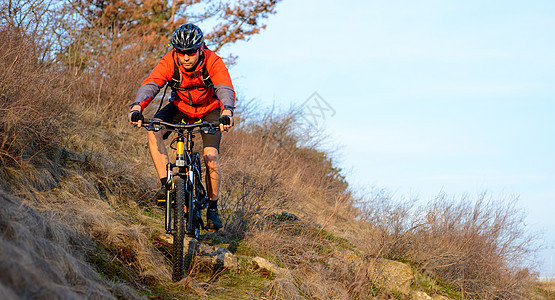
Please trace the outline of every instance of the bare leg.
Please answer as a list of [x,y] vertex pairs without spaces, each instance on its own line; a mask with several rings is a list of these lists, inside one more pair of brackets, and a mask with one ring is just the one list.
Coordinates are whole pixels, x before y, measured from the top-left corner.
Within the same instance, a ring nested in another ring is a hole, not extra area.
[[209,201],[208,200],[207,219],[207,228],[210,230],[217,230],[222,227],[222,223],[217,210],[217,202],[219,194],[220,182],[221,175],[220,171],[218,150],[213,147],[205,147],[204,150],[204,159],[206,166],[207,171],[206,174],[206,182]]
[[160,179],[167,176],[166,164],[167,165],[169,161],[167,150],[164,143],[163,139],[163,135],[166,130],[161,130],[157,132],[148,131],[148,138],[150,151],[155,167]]
[[219,157],[218,150],[213,147],[205,147],[204,150],[204,159],[207,171],[205,179],[207,188],[208,196],[209,200],[215,201],[218,200],[219,194],[221,171],[220,172]]

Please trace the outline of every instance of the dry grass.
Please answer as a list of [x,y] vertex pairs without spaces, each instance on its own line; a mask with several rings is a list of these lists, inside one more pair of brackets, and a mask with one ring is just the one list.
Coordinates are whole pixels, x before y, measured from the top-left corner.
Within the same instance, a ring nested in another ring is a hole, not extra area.
[[116,284],[103,279],[98,274],[91,266],[87,264],[84,255],[95,248],[89,239],[64,223],[55,220],[56,213],[41,213],[0,191],[0,200],[2,204],[0,220],[0,227],[2,231],[0,238],[0,263],[2,271],[0,275],[0,289],[4,298],[14,299],[20,297],[42,299],[73,299],[92,298],[113,299],[116,295],[131,299],[138,298],[135,292],[128,286],[124,284]]

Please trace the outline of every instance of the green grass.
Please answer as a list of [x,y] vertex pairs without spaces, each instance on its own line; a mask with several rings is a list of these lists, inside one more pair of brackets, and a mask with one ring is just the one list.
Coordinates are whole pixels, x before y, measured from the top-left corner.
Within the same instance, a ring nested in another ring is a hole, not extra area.
[[320,229],[314,228],[315,234],[315,236],[323,239],[332,243],[333,245],[332,249],[342,249],[354,251],[355,250],[355,246],[348,240],[347,239],[336,236],[329,232],[324,229]]
[[131,282],[134,280],[134,276],[133,271],[127,268],[113,253],[109,248],[101,243],[97,243],[96,248],[92,251],[88,251],[86,255],[86,260],[95,267],[101,276],[113,282]]
[[256,252],[249,247],[244,241],[242,241],[238,243],[237,246],[235,253],[237,255],[251,256],[255,256],[256,254]]
[[206,278],[206,273],[198,278],[204,278],[206,283],[211,282],[211,284],[207,286],[207,293],[210,299],[259,299],[265,296],[268,297],[268,284],[271,279],[271,275],[265,273],[259,270],[254,269],[249,259],[244,259],[238,258],[239,267],[235,270],[225,271],[219,274],[211,274],[210,278]]
[[417,269],[413,268],[413,272],[415,279],[415,281],[411,287],[415,290],[421,290],[425,292],[429,295],[440,294],[448,297],[452,299],[463,299],[463,298],[454,287],[443,281],[439,278],[433,278],[429,276],[424,275]]
[[195,297],[199,296],[191,290],[181,285],[168,282],[167,283],[155,285],[149,285],[148,290],[144,290],[140,295],[145,296],[150,299],[201,299]]
[[271,279],[265,274],[258,270],[254,270],[249,259],[239,259],[239,267],[235,270],[226,270],[215,272],[213,270],[200,268],[197,273],[185,280],[189,282],[185,285],[182,283],[176,283],[160,284],[148,287],[150,292],[143,295],[156,299],[156,297],[163,299],[259,299],[269,296],[269,290],[268,285]]
[[[146,286],[139,291],[142,295],[154,299],[204,299],[208,298],[213,299],[257,299],[268,296],[269,291],[268,283],[273,279],[273,275],[263,271],[254,269],[250,257],[238,258],[239,267],[234,270],[217,270],[211,267],[199,266],[190,275],[188,284],[167,282],[157,282],[144,279],[140,281]],[[116,256],[117,250],[97,242],[97,248],[87,254],[87,261],[94,266],[102,277],[115,283],[122,282],[132,283],[138,280],[131,267],[127,265]],[[159,245],[158,250],[163,252],[168,245]],[[246,249],[244,245],[237,248]]]

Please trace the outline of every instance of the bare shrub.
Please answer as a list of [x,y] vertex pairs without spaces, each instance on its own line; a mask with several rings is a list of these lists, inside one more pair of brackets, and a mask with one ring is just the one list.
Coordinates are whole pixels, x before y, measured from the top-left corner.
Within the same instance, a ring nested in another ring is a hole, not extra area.
[[330,217],[340,219],[345,218],[344,212],[350,205],[350,193],[346,190],[347,185],[337,169],[332,164],[326,153],[302,146],[303,131],[295,130],[299,124],[295,111],[280,113],[271,112],[261,116],[238,116],[249,121],[223,137],[221,153],[221,164],[223,175],[222,190],[223,206],[237,213],[250,224],[264,218],[268,214],[289,210],[302,216],[321,223],[330,223]]
[[[525,232],[524,223],[524,214],[516,208],[516,199],[506,203],[492,200],[483,194],[473,201],[465,198],[456,204],[441,196],[427,206],[426,211],[421,220],[422,226],[415,230],[416,243],[422,251],[418,252],[416,260],[422,263],[422,268],[432,271],[461,289],[463,293],[476,297],[483,296],[490,298],[507,298],[516,297],[528,283],[529,275],[524,268],[529,261],[528,257],[532,252],[531,243],[533,238]],[[430,245],[426,240],[434,240],[434,245]]]
[[386,190],[374,189],[367,193],[367,196],[360,200],[361,202],[358,206],[360,210],[358,218],[368,226],[361,225],[361,229],[367,231],[360,237],[365,240],[358,240],[361,244],[365,246],[365,252],[369,255],[376,257],[386,256],[387,258],[405,260],[409,249],[405,248],[406,245],[410,245],[410,235],[408,234],[415,224],[411,217],[415,201],[396,201],[390,197]]
[[48,72],[49,64],[39,59],[39,55],[42,48],[26,34],[0,25],[0,160],[4,166],[17,165],[40,162],[44,154],[55,141],[59,140],[59,122],[52,116],[62,114],[63,106],[57,103],[59,93],[53,87],[58,79],[56,75]]
[[380,193],[362,205],[363,217],[372,221],[375,226],[372,241],[380,241],[378,249],[375,245],[367,245],[369,253],[379,256],[407,261],[421,269],[440,278],[458,290],[466,297],[492,299],[497,298],[510,299],[524,295],[531,279],[531,275],[526,268],[530,260],[529,255],[533,252],[532,243],[534,237],[525,231],[523,213],[517,209],[516,200],[508,201],[496,201],[484,194],[480,195],[474,200],[464,197],[459,202],[441,195],[425,206],[415,209],[410,205],[395,203],[383,204],[392,200]]

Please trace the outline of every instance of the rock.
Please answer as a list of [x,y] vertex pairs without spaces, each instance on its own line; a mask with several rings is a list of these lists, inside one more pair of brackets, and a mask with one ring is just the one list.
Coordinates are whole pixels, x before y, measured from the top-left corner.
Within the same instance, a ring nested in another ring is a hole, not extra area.
[[291,275],[290,271],[284,268],[282,268],[271,262],[261,257],[255,257],[252,261],[257,268],[263,269],[268,271],[279,277],[279,276],[284,277],[291,277]]
[[414,279],[412,269],[407,265],[403,263],[385,259],[377,259],[374,268],[374,275],[376,278],[376,283],[389,291],[396,291],[404,295],[411,295],[411,289],[410,287]]
[[237,257],[231,253],[228,249],[207,245],[208,244],[198,243],[197,252],[194,258],[201,262],[206,263],[228,269],[237,269],[238,265]]
[[411,295],[411,299],[414,300],[432,300],[433,298],[429,296],[429,295],[424,292],[420,291],[413,291]]
[[[184,237],[185,266],[189,266],[192,258],[193,258],[198,262],[202,264],[208,264],[210,265],[228,269],[236,269],[238,265],[237,257],[231,253],[228,249],[208,245],[200,242],[194,238]],[[168,234],[161,234],[159,237],[160,240],[165,242],[168,244],[173,244],[173,236]]]
[[173,235],[167,234],[160,234],[159,237],[159,239],[163,241],[168,244],[173,244]]

